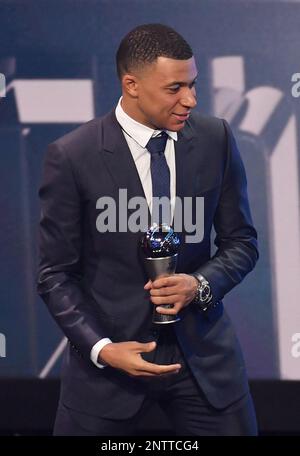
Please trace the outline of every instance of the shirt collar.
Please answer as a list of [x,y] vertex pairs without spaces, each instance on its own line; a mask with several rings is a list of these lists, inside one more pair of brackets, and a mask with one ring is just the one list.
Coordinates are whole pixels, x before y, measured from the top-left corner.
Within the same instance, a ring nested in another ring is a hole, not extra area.
[[[120,98],[118,104],[115,110],[117,120],[125,132],[137,142],[141,147],[145,148],[150,139],[160,134],[163,130],[156,130],[150,128],[136,121],[127,114],[126,114],[121,105],[122,96]],[[166,130],[164,130],[168,134],[173,140],[177,141],[177,132]]]

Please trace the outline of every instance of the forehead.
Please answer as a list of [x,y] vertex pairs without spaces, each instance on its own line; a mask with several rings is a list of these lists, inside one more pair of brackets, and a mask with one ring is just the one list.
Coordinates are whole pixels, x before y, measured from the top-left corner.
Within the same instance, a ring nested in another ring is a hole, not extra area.
[[147,72],[150,77],[155,79],[157,82],[165,84],[171,83],[175,81],[180,82],[184,82],[188,83],[195,79],[197,75],[197,69],[194,57],[186,60],[180,60],[172,59],[164,57],[159,57],[154,63],[150,65]]

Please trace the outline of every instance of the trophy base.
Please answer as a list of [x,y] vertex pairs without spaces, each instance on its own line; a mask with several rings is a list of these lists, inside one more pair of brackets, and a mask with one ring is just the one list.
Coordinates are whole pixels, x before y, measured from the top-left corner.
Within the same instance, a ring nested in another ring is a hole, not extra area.
[[[160,314],[154,311],[152,321],[152,323],[157,324],[167,324],[174,323],[180,321],[180,317],[177,315],[172,315]],[[168,305],[169,309],[171,306]]]
[[180,317],[176,316],[173,316],[165,315],[165,317],[172,317],[172,319],[170,319],[158,320],[154,318],[152,319],[152,323],[157,324],[167,324],[174,323],[180,321]]

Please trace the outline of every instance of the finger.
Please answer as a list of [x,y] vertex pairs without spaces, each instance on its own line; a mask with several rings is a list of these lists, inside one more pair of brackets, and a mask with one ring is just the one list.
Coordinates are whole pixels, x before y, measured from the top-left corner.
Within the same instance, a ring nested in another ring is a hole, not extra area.
[[175,286],[171,286],[173,287],[164,287],[157,289],[152,288],[150,291],[150,295],[153,296],[169,296],[174,295],[178,293],[178,288]]
[[156,374],[160,374],[169,373],[177,371],[182,367],[179,363],[175,364],[167,365],[160,365],[148,362],[144,360],[140,363],[140,365],[138,369],[144,372],[146,372]]
[[142,371],[138,371],[137,377],[157,377],[157,374],[153,374],[152,372]]
[[138,353],[145,352],[149,352],[153,351],[156,347],[156,342],[154,341],[152,341],[148,343],[136,343],[136,346],[134,347]]
[[154,288],[160,288],[170,286],[179,284],[178,283],[178,278],[175,274],[169,276],[160,278],[153,281],[152,286]]
[[152,285],[152,281],[150,280],[145,284],[144,289],[147,290],[151,289]]
[[158,313],[166,315],[175,315],[179,313],[180,307],[174,304],[172,308],[160,307],[156,307],[155,311]]
[[153,304],[157,305],[170,304],[174,304],[178,301],[179,297],[178,295],[170,295],[172,296],[160,297],[156,296],[158,297],[151,296],[151,298],[150,298]]
[[180,369],[174,370],[176,371],[160,374],[151,373],[147,371],[138,371],[137,370],[136,375],[130,374],[128,374],[129,376],[137,378],[135,377],[167,377],[167,376],[179,373]]
[[130,374],[128,374],[132,377],[153,377],[158,375],[151,373],[150,373],[146,371],[137,371],[136,375]]
[[175,373],[179,372],[180,368],[181,370],[181,365],[179,364],[175,364],[173,365],[154,365],[158,368],[157,369],[155,373],[158,375],[163,375]]
[[146,371],[140,371],[140,372],[139,376],[146,377],[146,376],[153,377],[158,377],[162,378],[163,377],[167,377],[171,375],[178,374],[180,370],[181,369],[177,369],[177,370],[171,372],[165,373],[160,374],[150,373]]

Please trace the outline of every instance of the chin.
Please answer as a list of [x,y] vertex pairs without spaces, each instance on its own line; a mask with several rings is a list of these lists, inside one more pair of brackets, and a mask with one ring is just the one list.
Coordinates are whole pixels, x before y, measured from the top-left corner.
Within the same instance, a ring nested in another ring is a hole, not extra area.
[[167,128],[168,130],[176,132],[179,131],[184,128],[186,122],[184,121],[182,122],[181,122],[175,125],[173,124],[169,127]]

